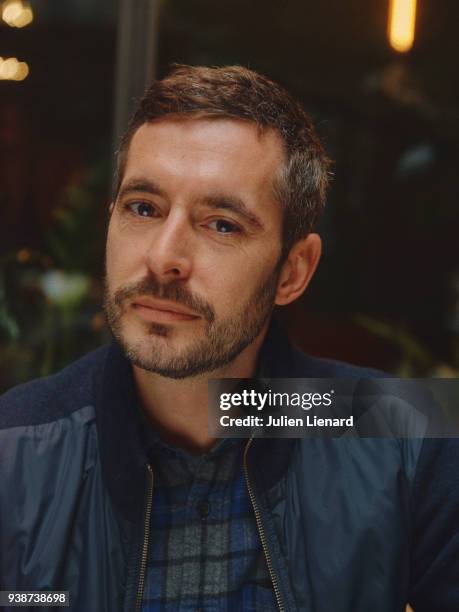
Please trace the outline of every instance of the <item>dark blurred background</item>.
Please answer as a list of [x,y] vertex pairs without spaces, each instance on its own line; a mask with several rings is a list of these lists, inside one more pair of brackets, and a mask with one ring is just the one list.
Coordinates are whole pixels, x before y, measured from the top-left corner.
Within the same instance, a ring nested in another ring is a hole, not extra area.
[[172,62],[215,65],[238,63],[260,71],[281,83],[300,99],[313,117],[334,163],[334,180],[320,230],[324,239],[324,257],[314,280],[302,300],[281,313],[293,340],[309,353],[365,364],[408,376],[459,376],[459,73],[458,0],[398,0],[404,4],[417,4],[413,45],[404,51],[394,49],[387,34],[391,0],[218,0],[58,0],[0,0],[0,389],[53,371],[108,339],[100,306],[107,203],[110,199],[114,151],[133,104],[153,75],[163,76]]

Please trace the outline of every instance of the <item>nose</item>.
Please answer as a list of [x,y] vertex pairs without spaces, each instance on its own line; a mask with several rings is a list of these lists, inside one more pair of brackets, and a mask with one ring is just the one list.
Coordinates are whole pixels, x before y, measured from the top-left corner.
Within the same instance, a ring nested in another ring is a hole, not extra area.
[[158,278],[164,282],[170,282],[174,280],[185,280],[191,275],[193,252],[192,252],[190,236],[192,230],[186,218],[179,214],[175,215],[171,213],[153,230],[153,235],[150,239],[146,254],[146,262],[147,266]]

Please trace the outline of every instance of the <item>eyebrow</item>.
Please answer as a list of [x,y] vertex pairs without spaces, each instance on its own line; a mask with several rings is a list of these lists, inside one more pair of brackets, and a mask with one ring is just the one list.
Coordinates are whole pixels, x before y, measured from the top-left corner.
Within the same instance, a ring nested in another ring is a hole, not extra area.
[[146,179],[134,179],[129,180],[124,184],[121,187],[118,194],[118,199],[125,196],[135,192],[139,192],[148,193],[152,195],[157,195],[161,197],[165,197],[164,191],[154,182],[150,180]]
[[217,195],[211,195],[203,198],[202,203],[208,207],[217,210],[227,210],[234,213],[245,220],[252,226],[257,229],[263,229],[263,224],[259,217],[248,209],[243,200],[235,196]]

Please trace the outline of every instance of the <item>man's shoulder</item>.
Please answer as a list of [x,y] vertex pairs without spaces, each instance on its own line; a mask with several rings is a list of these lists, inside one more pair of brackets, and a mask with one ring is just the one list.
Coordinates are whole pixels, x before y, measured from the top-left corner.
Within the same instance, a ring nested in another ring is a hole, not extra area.
[[34,425],[54,421],[90,404],[94,403],[96,391],[99,387],[108,346],[103,346],[85,355],[55,374],[33,380],[14,387],[0,396],[0,429],[19,426]]
[[288,336],[284,326],[273,316],[260,356],[260,370],[266,377],[281,378],[377,378],[388,375],[376,369],[359,366],[337,360],[314,357],[303,352],[294,344],[294,339]]
[[304,353],[296,348],[292,348],[292,357],[294,373],[294,377],[315,378],[379,378],[388,375],[381,371],[373,368],[360,366],[332,359],[328,359],[313,357]]

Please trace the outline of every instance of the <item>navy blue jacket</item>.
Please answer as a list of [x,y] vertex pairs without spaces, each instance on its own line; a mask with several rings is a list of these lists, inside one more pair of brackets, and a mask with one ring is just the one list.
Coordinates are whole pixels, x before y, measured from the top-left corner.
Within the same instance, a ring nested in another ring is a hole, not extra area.
[[[280,610],[310,612],[402,612],[408,600],[417,612],[459,612],[459,443],[453,439],[374,439],[366,438],[316,439],[255,439],[246,450],[246,477]],[[113,344],[89,354],[57,374],[16,387],[0,397],[0,590],[69,590],[70,610],[80,612],[133,612],[141,601],[153,480],[139,433],[131,368],[118,346]],[[340,363],[310,358],[292,348],[281,331],[273,325],[260,355],[264,371],[273,377],[367,378],[376,373]]]

